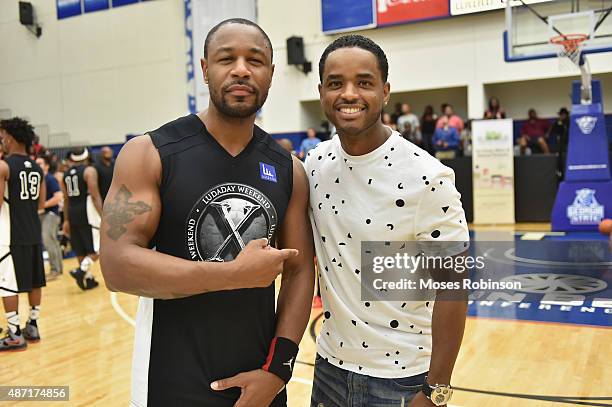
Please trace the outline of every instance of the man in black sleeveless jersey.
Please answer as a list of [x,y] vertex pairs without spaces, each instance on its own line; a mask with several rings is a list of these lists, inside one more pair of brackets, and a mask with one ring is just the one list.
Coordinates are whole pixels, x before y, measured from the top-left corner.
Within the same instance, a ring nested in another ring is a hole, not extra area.
[[93,289],[99,285],[91,273],[91,267],[98,258],[100,215],[102,211],[102,201],[98,184],[98,174],[95,168],[89,164],[89,153],[87,148],[77,148],[70,152],[70,166],[64,176],[62,189],[65,195],[64,206],[64,233],[70,235],[71,245],[79,262],[79,267],[74,270],[70,271],[70,275],[75,279],[78,286],[83,290]]
[[[314,279],[312,231],[307,214],[308,184],[302,165],[254,123],[256,113],[266,99],[273,71],[271,42],[260,27],[248,20],[230,19],[215,26],[206,38],[202,63],[205,81],[209,84],[210,101],[208,110],[178,119],[127,143],[116,160],[114,179],[105,203],[102,230],[101,266],[108,288],[141,296],[137,315],[132,378],[132,406],[286,406],[286,394],[283,387],[290,379],[299,343],[309,318]],[[282,281],[278,302],[275,307],[275,279],[282,271]]]
[[[41,228],[38,211],[43,209],[46,195],[42,169],[26,155],[35,136],[33,128],[27,121],[18,118],[0,121],[0,135],[5,156],[4,160],[0,162],[0,196],[4,197],[0,210],[0,290],[8,324],[8,330],[6,336],[0,340],[0,351],[24,350],[27,346],[26,340],[35,341],[40,340],[37,322],[40,311],[42,289],[45,285],[44,265],[42,255]],[[18,309],[18,296],[19,292],[27,292],[30,306],[30,316],[24,329],[20,328]]]
[[105,146],[101,148],[99,157],[96,161],[94,166],[98,174],[98,183],[102,201],[106,199],[107,194],[111,185],[114,167],[114,154],[113,150],[109,146]]

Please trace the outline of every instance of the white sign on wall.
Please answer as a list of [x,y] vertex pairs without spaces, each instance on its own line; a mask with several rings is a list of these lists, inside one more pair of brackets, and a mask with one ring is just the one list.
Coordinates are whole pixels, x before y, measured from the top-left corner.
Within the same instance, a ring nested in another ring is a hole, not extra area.
[[[500,9],[506,8],[506,0],[451,0],[450,2],[451,10],[450,8],[451,15],[458,15],[475,13]],[[554,1],[552,0],[524,0],[524,4],[533,4]],[[519,1],[513,0],[511,6],[517,6],[523,4]]]
[[508,118],[503,120],[473,120],[472,125],[472,160],[473,182],[474,224],[499,224],[515,222],[514,191],[513,120]]

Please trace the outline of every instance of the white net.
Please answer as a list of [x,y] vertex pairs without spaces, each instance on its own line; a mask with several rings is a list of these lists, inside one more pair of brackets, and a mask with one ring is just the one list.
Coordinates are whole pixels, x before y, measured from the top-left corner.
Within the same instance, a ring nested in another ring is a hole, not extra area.
[[574,70],[580,67],[580,58],[585,44],[588,37],[587,35],[579,34],[568,34],[568,35],[553,37],[550,41],[557,49],[557,53],[560,70],[565,72]]

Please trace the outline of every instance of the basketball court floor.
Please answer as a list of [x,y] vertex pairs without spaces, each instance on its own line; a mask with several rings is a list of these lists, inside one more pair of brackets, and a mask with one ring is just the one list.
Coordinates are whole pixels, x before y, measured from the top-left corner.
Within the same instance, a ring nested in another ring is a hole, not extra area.
[[[519,254],[518,245],[510,267],[520,270],[519,262],[535,263],[539,273],[553,275],[564,269],[574,275],[590,275],[601,282],[594,284],[584,281],[568,285],[576,292],[589,285],[594,296],[585,295],[590,306],[531,304],[525,299],[519,303],[475,301],[471,304],[463,343],[453,376],[453,384],[457,390],[450,406],[552,406],[557,405],[612,406],[612,261],[606,240],[594,234],[582,234],[577,237],[587,243],[585,247],[596,248],[575,261],[564,264],[556,259],[545,260],[536,246],[538,241],[521,240],[522,244],[536,249]],[[87,292],[80,291],[69,276],[65,275],[49,283],[43,294],[43,310],[40,322],[42,341],[29,346],[26,351],[0,354],[2,370],[2,385],[70,386],[70,401],[57,404],[76,406],[124,406],[129,404],[131,358],[137,297],[119,293],[111,293],[103,287]],[[289,406],[309,406],[315,351],[315,338],[321,323],[321,309],[313,309],[310,323],[303,338],[292,382],[288,386]],[[474,239],[519,241],[525,234],[508,227],[478,227]],[[546,231],[549,226],[540,224],[525,225],[515,227],[524,231]],[[0,404],[10,406],[34,405],[38,402],[5,402]],[[75,259],[66,259],[66,270],[76,267]],[[597,277],[588,269],[593,262],[597,263]],[[24,296],[21,306],[22,315],[28,315]],[[100,277],[99,266],[94,273]]]

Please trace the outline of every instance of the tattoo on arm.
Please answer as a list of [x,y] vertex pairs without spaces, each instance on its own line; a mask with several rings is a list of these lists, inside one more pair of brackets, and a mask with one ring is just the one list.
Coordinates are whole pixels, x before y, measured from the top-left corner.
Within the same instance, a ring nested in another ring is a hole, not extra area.
[[108,237],[115,241],[119,239],[128,229],[124,226],[133,221],[136,215],[140,215],[144,213],[152,210],[151,206],[142,201],[130,202],[130,199],[133,195],[125,185],[122,185],[120,189],[116,194],[113,201],[105,203],[104,211],[105,219],[109,226],[107,233]]

